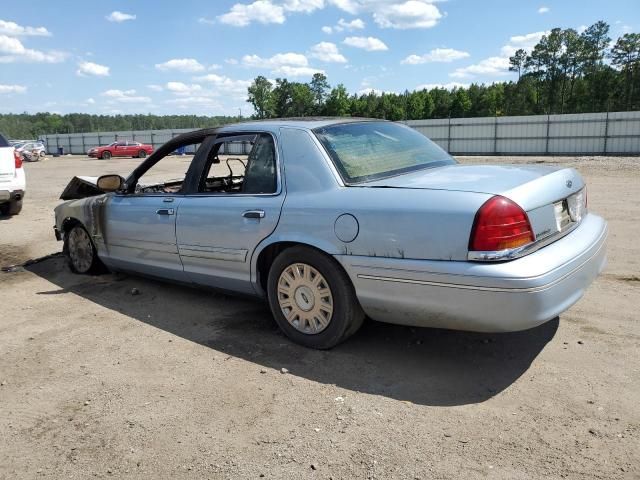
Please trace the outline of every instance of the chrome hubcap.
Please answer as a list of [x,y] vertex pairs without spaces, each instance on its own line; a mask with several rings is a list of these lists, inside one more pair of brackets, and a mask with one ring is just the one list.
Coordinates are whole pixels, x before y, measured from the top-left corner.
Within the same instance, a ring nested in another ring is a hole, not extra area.
[[302,263],[295,263],[284,269],[278,280],[278,301],[283,314],[289,323],[300,332],[307,334],[316,334],[322,332],[330,323],[333,311],[333,299],[331,290],[326,280],[319,271],[309,265]]
[[93,259],[93,249],[88,235],[83,228],[74,228],[69,235],[69,255],[74,266],[79,272],[87,272],[91,266]]

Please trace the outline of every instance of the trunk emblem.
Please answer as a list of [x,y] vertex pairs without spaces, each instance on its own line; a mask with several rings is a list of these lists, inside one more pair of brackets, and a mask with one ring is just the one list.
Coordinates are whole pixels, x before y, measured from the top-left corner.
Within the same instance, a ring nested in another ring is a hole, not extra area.
[[567,180],[566,184],[567,188],[571,188],[572,186],[572,182],[571,180]]

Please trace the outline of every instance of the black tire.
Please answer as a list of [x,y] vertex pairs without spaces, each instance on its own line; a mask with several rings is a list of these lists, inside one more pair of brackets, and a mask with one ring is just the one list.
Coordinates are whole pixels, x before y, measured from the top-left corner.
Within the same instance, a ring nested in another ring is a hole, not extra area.
[[145,150],[140,150],[138,153],[138,158],[146,158],[147,154]]
[[112,156],[110,152],[108,151],[104,151],[101,156],[101,159],[107,160],[111,159]]
[[23,200],[22,199],[18,200],[14,200],[0,205],[0,212],[4,215],[10,216],[17,215],[21,212],[23,204]]
[[[364,313],[357,299],[354,288],[348,276],[336,261],[320,251],[304,246],[295,246],[287,249],[280,253],[273,263],[269,271],[267,288],[269,304],[273,315],[278,325],[291,340],[304,346],[316,349],[329,349],[339,344],[355,333],[362,324],[364,317]],[[304,333],[290,323],[285,316],[278,299],[278,283],[283,272],[295,263],[306,264],[319,272],[324,278],[331,293],[333,310],[327,326],[318,333]]]
[[41,157],[45,157],[46,156],[46,152],[43,150],[42,149],[39,153],[40,158]]
[[[94,244],[85,228],[81,224],[76,224],[65,233],[63,250],[70,268],[74,273],[83,274],[91,274],[100,272],[105,268],[99,259]],[[80,237],[83,241],[83,246],[75,241],[76,236]],[[80,251],[74,249],[81,247]]]

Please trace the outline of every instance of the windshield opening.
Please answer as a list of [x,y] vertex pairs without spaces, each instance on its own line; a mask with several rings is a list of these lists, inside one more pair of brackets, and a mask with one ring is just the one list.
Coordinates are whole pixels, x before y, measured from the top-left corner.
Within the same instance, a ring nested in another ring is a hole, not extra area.
[[337,124],[319,128],[313,131],[329,154],[345,182],[350,184],[363,182],[406,173],[411,171],[456,163],[454,159],[440,147],[426,137],[410,127],[390,122],[364,122]]

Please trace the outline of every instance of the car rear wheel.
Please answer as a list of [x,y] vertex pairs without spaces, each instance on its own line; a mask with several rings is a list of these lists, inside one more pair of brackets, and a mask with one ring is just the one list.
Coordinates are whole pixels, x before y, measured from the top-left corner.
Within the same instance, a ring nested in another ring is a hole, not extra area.
[[21,212],[23,204],[22,198],[19,200],[14,200],[0,205],[0,213],[10,216],[17,215]]
[[110,152],[108,151],[104,151],[101,156],[102,159],[109,160],[111,157],[112,156]]
[[70,267],[73,272],[81,274],[85,274],[97,272],[101,266],[101,262],[98,258],[96,250],[87,231],[79,224],[72,227],[65,236],[63,250],[67,258]]
[[40,158],[41,157],[45,157],[46,156],[46,152],[43,150],[42,149],[39,153]]
[[141,149],[138,153],[138,158],[145,158],[147,155],[146,151],[142,150]]
[[357,300],[353,286],[345,272],[333,259],[315,249],[301,246],[285,249],[275,260],[268,274],[268,293],[269,303],[276,322],[286,335],[294,341],[310,348],[325,349],[331,348],[345,340],[359,329],[364,319],[364,314]]

